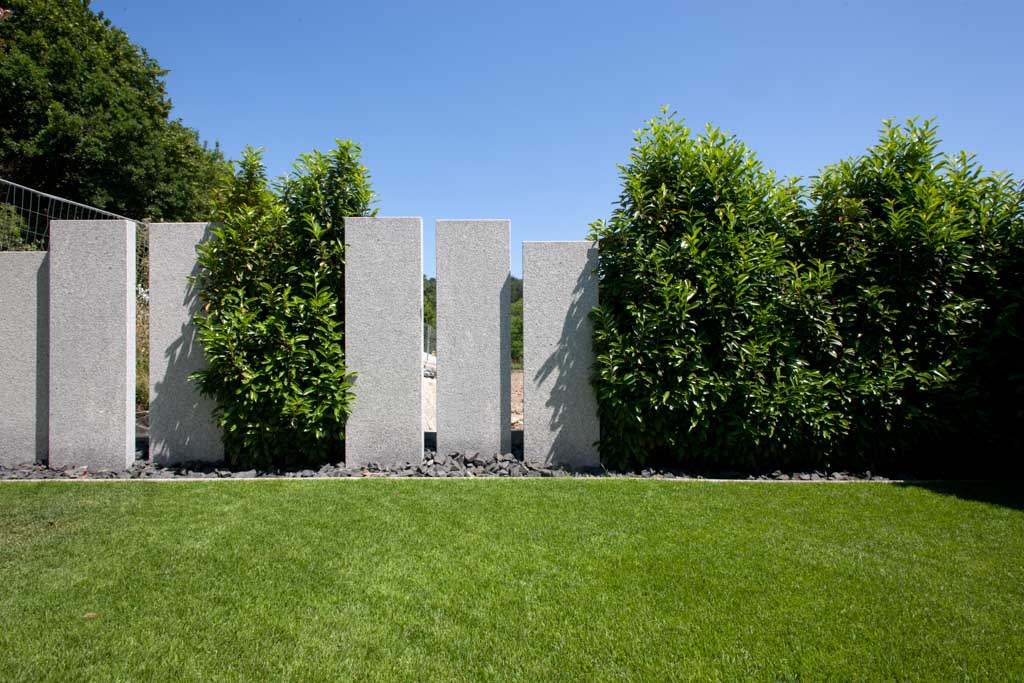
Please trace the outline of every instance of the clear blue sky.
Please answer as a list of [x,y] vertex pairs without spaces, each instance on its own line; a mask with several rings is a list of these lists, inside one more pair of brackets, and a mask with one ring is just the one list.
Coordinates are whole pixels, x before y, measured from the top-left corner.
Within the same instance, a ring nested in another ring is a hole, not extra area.
[[424,216],[426,272],[434,273],[434,221],[438,218],[511,218],[513,238],[512,272],[520,273],[520,241],[583,239],[590,221],[607,216],[618,193],[617,164],[625,161],[634,131],[667,103],[697,129],[709,121],[740,136],[768,166],[785,175],[812,176],[821,166],[858,153],[874,141],[882,118],[937,117],[944,149],[975,151],[986,168],[1024,174],[1024,3],[1017,1],[851,2],[599,2],[432,3],[311,1],[303,2],[94,0],[93,4],[170,71],[167,81],[176,114],[235,159],[246,144],[265,148],[270,173],[283,174],[300,152],[331,147],[336,136],[359,141],[381,198],[380,214]]

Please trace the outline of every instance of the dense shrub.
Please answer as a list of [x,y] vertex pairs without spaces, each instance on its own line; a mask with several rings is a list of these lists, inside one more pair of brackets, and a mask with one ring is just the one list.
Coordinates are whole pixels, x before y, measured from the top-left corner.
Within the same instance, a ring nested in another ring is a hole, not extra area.
[[1022,189],[1007,175],[985,175],[969,155],[940,156],[932,124],[885,125],[878,143],[861,156],[826,168],[811,184],[809,194],[793,182],[779,182],[739,141],[712,128],[695,137],[672,114],[653,119],[638,135],[628,164],[622,167],[623,191],[611,220],[593,225],[593,237],[600,241],[601,304],[595,312],[595,385],[602,422],[601,458],[613,467],[655,464],[713,468],[856,467],[942,471],[954,462],[945,455],[970,446],[996,452],[1022,445],[1014,425],[1022,416],[1024,369],[1022,365]]
[[220,227],[214,230],[215,238],[200,249],[199,262],[204,271],[196,282],[203,308],[196,318],[209,367],[195,375],[202,390],[217,402],[217,417],[223,430],[227,461],[237,466],[294,466],[342,460],[344,427],[353,400],[351,375],[346,370],[344,351],[344,216],[372,215],[374,197],[358,146],[343,141],[329,155],[316,152],[300,157],[292,174],[269,189],[260,154],[248,148],[225,195]]
[[638,134],[628,164],[621,168],[624,188],[611,221],[593,224],[593,237],[600,241],[601,304],[595,312],[596,387],[602,424],[601,455],[607,465],[632,466],[649,463],[753,466],[803,458],[846,426],[837,408],[838,390],[832,378],[820,374],[809,360],[836,353],[836,331],[829,317],[818,315],[834,276],[827,267],[803,267],[792,262],[789,240],[804,217],[797,185],[776,180],[741,142],[711,127],[696,137],[673,115],[656,118]]
[[1024,461],[1018,455],[1024,452],[1024,345],[1024,183],[1016,184],[1010,176],[989,176],[977,195],[976,216],[980,226],[978,233],[984,236],[980,258],[983,263],[976,284],[984,305],[979,328],[962,349],[963,370],[955,388],[958,395],[966,398],[956,424],[970,441],[974,454],[980,445],[998,461],[994,463],[1005,476],[1011,470],[1018,476],[1024,474]]
[[977,370],[994,359],[991,343],[1004,344],[1022,329],[1011,322],[1013,305],[1006,297],[1019,299],[1022,280],[1010,281],[1012,253],[1020,250],[1020,198],[1009,176],[986,176],[969,155],[940,156],[934,125],[910,121],[903,127],[887,122],[877,143],[863,155],[824,169],[810,187],[815,210],[800,255],[828,262],[838,275],[831,291],[843,354],[822,370],[839,375],[850,422],[849,440],[842,447],[850,460],[857,454],[868,464],[931,470],[949,465],[946,457],[969,445],[982,446],[1004,420],[992,421],[991,409],[978,400],[992,388]]

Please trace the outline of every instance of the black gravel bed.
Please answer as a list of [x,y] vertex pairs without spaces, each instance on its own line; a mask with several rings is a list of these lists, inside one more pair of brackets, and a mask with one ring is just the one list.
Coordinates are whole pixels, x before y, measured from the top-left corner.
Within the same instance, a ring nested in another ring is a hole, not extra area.
[[0,479],[15,480],[88,479],[105,480],[128,479],[208,479],[307,478],[311,479],[342,478],[560,478],[568,477],[589,478],[700,479],[724,479],[754,481],[891,481],[891,479],[868,472],[859,473],[815,471],[807,472],[785,472],[778,470],[768,473],[711,472],[699,474],[650,468],[635,472],[616,472],[603,469],[575,470],[544,464],[525,463],[514,453],[485,455],[453,453],[445,456],[426,449],[422,463],[408,463],[397,466],[388,466],[371,463],[364,467],[351,469],[342,464],[327,464],[317,469],[279,470],[239,470],[215,463],[194,462],[171,466],[156,465],[141,457],[127,470],[93,470],[85,467],[52,469],[45,465],[29,463],[12,467],[0,465]]

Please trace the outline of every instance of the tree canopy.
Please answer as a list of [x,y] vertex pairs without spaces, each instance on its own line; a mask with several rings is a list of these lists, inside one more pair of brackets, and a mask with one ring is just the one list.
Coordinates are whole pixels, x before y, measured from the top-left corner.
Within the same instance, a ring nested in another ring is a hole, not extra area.
[[5,0],[4,5],[10,12],[0,24],[0,177],[137,219],[200,220],[213,217],[215,189],[229,171],[219,147],[202,144],[196,131],[171,118],[172,105],[163,80],[166,73],[150,55],[101,14],[91,10],[89,0]]

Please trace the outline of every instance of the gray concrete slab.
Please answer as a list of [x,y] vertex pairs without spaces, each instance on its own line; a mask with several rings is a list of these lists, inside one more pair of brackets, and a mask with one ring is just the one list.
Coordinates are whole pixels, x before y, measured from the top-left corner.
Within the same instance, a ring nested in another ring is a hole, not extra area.
[[0,252],[0,464],[8,466],[31,462],[45,463],[47,459],[48,430],[49,318],[49,261],[47,252]]
[[423,302],[422,219],[414,217],[398,218],[346,218],[345,327],[346,364],[349,370],[356,373],[354,406],[346,425],[345,448],[346,465],[351,468],[373,463],[396,465],[408,462],[421,463],[423,452],[422,404]]
[[590,382],[594,360],[592,345],[592,324],[588,315],[598,302],[597,245],[593,242],[523,242],[524,308],[523,320],[524,364],[524,459],[530,462],[554,464],[574,468],[592,468],[601,464],[596,444],[600,435],[596,398]]
[[200,309],[199,291],[190,279],[198,275],[197,246],[211,238],[211,223],[166,223],[149,225],[150,301],[149,389],[150,393],[150,460],[160,464],[173,464],[191,461],[221,461],[224,456],[220,429],[213,419],[215,403],[201,394],[188,375],[207,366],[191,317]]
[[438,220],[436,233],[437,311],[437,452],[444,454],[454,452],[507,453],[510,449],[511,388],[510,367],[510,220]]
[[49,425],[49,460],[51,467],[86,466],[92,469],[123,469],[134,461],[136,226],[127,220],[106,221],[52,221],[50,230]]

